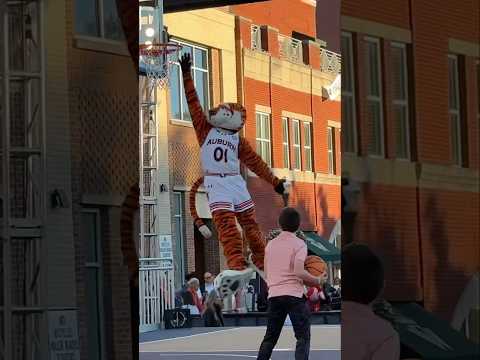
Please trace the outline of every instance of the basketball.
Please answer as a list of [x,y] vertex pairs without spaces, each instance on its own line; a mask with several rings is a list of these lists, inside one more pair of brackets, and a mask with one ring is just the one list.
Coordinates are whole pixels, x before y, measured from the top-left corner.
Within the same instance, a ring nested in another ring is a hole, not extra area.
[[311,255],[306,257],[305,264],[305,270],[307,270],[311,275],[315,276],[319,276],[326,272],[327,270],[327,266],[326,262],[319,257],[314,255]]

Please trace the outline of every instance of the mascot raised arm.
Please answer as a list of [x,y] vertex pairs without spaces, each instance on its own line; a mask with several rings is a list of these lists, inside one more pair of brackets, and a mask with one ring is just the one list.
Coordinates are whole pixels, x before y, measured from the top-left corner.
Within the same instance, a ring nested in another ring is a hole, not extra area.
[[[242,105],[234,103],[224,103],[208,111],[210,116],[206,115],[200,104],[191,75],[191,59],[189,54],[184,54],[180,60],[186,98],[199,145],[201,150],[201,160],[204,176],[203,180],[213,221],[216,228],[219,240],[222,245],[229,270],[223,271],[217,278],[215,284],[222,297],[235,293],[251,276],[255,269],[263,270],[265,240],[255,219],[255,213],[254,204],[248,191],[245,181],[240,173],[240,162],[245,165],[258,176],[272,185],[275,191],[283,196],[286,191],[285,179],[276,178],[268,166],[239,133],[244,125],[246,118],[246,110]],[[246,259],[243,253],[243,244],[242,235],[237,227],[236,220],[241,227],[252,254],[251,259]],[[208,234],[204,227],[202,232]]]

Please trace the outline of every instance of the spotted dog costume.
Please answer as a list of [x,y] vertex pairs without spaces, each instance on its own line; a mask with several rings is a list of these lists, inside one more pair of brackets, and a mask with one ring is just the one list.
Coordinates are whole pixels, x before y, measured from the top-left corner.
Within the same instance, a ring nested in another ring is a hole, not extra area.
[[[180,62],[182,69],[184,86],[186,98],[199,145],[201,149],[202,168],[204,173],[203,181],[207,192],[209,206],[219,239],[223,247],[227,265],[229,269],[218,276],[217,285],[222,296],[235,292],[239,285],[239,280],[249,278],[253,271],[243,254],[243,240],[236,223],[238,221],[249,244],[252,255],[253,268],[263,269],[265,241],[256,221],[254,205],[243,178],[240,173],[240,163],[244,164],[258,176],[272,185],[277,193],[283,194],[285,190],[284,184],[285,180],[280,179],[273,175],[269,167],[238,132],[243,127],[246,117],[246,111],[242,105],[234,103],[224,103],[210,110],[208,118],[202,108],[195,89],[190,70],[191,64],[190,57],[187,53],[182,58]],[[196,225],[200,227],[206,225],[199,223],[197,216]]]

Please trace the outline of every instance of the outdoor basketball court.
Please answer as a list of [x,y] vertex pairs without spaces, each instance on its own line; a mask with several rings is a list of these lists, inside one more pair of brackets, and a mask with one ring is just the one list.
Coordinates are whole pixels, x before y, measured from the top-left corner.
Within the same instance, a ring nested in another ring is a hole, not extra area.
[[[149,360],[166,359],[198,360],[210,358],[215,360],[242,359],[255,359],[260,344],[265,332],[265,326],[245,327],[216,329],[212,328],[201,328],[170,330],[164,330],[141,334],[140,341],[140,360]],[[340,360],[340,325],[317,325],[312,327],[311,349],[310,360]],[[281,337],[272,356],[271,360],[285,360],[294,358],[295,340],[292,327],[287,325],[283,330]]]

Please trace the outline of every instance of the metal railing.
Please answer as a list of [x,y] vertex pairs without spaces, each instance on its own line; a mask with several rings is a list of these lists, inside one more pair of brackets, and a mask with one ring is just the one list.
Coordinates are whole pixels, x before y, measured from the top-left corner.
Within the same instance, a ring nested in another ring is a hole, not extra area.
[[154,326],[158,326],[163,323],[165,310],[174,309],[174,293],[175,289],[174,284],[174,274],[173,270],[167,270],[158,265],[159,260],[148,258],[146,259],[140,259],[139,270],[140,316],[140,328],[148,328]]
[[251,28],[251,49],[254,50],[262,50],[262,45],[261,30],[260,26],[256,25],[252,25]]
[[302,41],[282,35],[278,35],[278,39],[280,56],[282,58],[295,62],[303,63],[303,50]]
[[321,71],[324,72],[335,74],[340,74],[341,72],[341,58],[340,54],[322,48],[321,50],[320,48],[321,66]]

